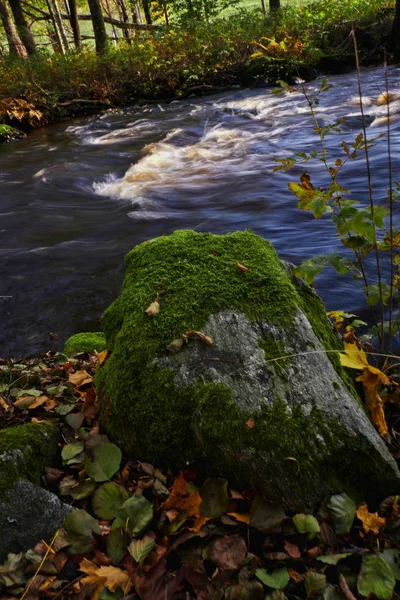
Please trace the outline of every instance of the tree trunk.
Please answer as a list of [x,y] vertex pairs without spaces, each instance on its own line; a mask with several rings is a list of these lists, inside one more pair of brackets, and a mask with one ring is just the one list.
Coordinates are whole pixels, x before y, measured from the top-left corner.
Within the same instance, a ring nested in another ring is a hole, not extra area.
[[27,53],[26,49],[21,40],[4,0],[0,0],[0,16],[6,35],[9,48],[10,54],[19,56],[21,58],[27,58]]
[[145,16],[146,23],[150,25],[151,23],[152,25],[152,19],[150,9],[150,4],[149,0],[142,0],[143,9]]
[[280,9],[280,0],[269,0],[269,7],[270,11],[276,11]]
[[59,7],[57,1],[58,0],[52,0],[52,2],[54,13],[58,28],[59,28],[60,36],[64,47],[67,52],[69,49],[69,44],[68,40],[62,19]]
[[78,51],[82,50],[82,43],[79,25],[77,9],[76,0],[67,0],[69,9],[70,17],[70,22],[73,34],[75,47]]
[[96,51],[99,55],[100,54],[106,51],[108,45],[107,41],[107,37],[103,15],[100,3],[100,0],[88,0],[89,7],[91,15],[95,39]]
[[[129,19],[127,9],[124,0],[117,0],[117,2],[120,14],[120,18],[123,22],[128,23]],[[128,44],[132,44],[131,43],[130,33],[128,29],[124,29],[126,30],[123,30],[123,35]]]
[[396,63],[400,62],[400,0],[396,0],[395,16],[394,18],[392,30],[392,45],[394,52],[394,59]]
[[9,0],[9,1],[19,35],[29,55],[32,55],[36,53],[36,44],[32,33],[29,28],[28,24],[25,18],[22,8],[20,0]]
[[[108,0],[103,0],[103,8],[105,8],[105,11],[107,15],[110,19],[112,19],[112,15],[110,5]],[[117,45],[118,37],[116,29],[114,23],[110,26],[112,27],[113,37],[113,41],[115,48]]]
[[[54,36],[49,37],[52,43],[54,49],[58,47],[58,53],[65,54],[65,51],[58,26],[54,12],[54,8],[52,5],[50,0],[46,0],[47,7],[50,14],[51,20],[53,27],[54,32]],[[52,38],[53,37],[53,42]]]

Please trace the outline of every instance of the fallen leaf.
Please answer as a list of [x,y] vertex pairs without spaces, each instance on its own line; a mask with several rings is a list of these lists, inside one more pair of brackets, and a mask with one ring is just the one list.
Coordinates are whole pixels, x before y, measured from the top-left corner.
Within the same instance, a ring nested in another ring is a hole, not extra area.
[[132,583],[128,572],[116,567],[110,566],[102,566],[95,571],[95,574],[101,579],[105,579],[105,585],[111,592],[115,592],[118,587],[120,587],[126,596],[132,586]]
[[288,569],[289,577],[295,581],[296,583],[300,583],[303,579],[303,576],[294,570],[295,569]]
[[216,539],[212,544],[209,556],[213,563],[222,569],[231,570],[237,570],[243,563],[247,553],[247,549],[245,541],[240,535],[234,534],[236,535],[226,536]]
[[154,317],[158,315],[160,311],[160,305],[158,301],[156,299],[155,301],[151,303],[145,311],[146,314],[150,317]]
[[386,519],[379,517],[377,512],[373,513],[369,513],[368,509],[366,504],[361,504],[357,509],[357,515],[358,519],[362,521],[365,532],[367,533],[371,531],[377,535],[378,535],[380,530],[386,525]]
[[108,354],[108,350],[106,349],[101,352],[97,354],[98,364],[101,365],[102,365],[107,357]]
[[287,553],[290,557],[294,559],[298,559],[301,558],[301,553],[298,546],[288,541],[284,542],[284,547]]
[[9,410],[10,407],[1,395],[0,398],[0,405],[5,411]]
[[230,512],[229,511],[228,516],[232,517],[237,521],[247,524],[250,524],[250,514],[248,513],[244,513]]
[[94,382],[93,381],[93,377],[85,370],[82,370],[78,371],[74,372],[76,373],[69,374],[69,382],[73,384],[74,386],[79,387],[80,387],[86,384]]
[[235,266],[243,272],[247,272],[248,270],[248,268],[243,265],[239,263],[235,263],[237,264]]
[[202,341],[208,345],[212,346],[213,344],[212,338],[208,336],[201,332],[192,330],[187,330],[185,334],[187,337],[191,338],[195,338],[197,337]]
[[256,425],[255,419],[252,417],[248,419],[248,420],[245,424],[246,429],[250,430],[254,428]]
[[185,338],[181,337],[174,340],[167,346],[167,350],[169,351],[173,354],[177,354],[182,348],[184,343],[184,339]]

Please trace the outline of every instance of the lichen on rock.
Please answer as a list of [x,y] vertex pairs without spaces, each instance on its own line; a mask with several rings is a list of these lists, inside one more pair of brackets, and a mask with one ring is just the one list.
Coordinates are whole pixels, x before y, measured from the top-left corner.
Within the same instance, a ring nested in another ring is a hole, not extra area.
[[[264,496],[297,508],[313,508],[325,495],[343,491],[368,495],[373,480],[382,494],[399,488],[400,475],[394,462],[366,415],[350,380],[346,383],[336,350],[340,348],[340,341],[327,320],[322,302],[308,286],[293,282],[269,242],[249,232],[238,232],[221,236],[179,230],[172,235],[145,242],[128,254],[126,260],[127,273],[121,296],[112,304],[103,317],[103,324],[110,355],[97,376],[97,385],[102,404],[102,419],[111,435],[136,457],[177,469],[189,465],[210,475],[227,476],[233,483],[262,492]],[[168,353],[167,346],[189,330],[199,331],[212,338],[213,346],[207,345],[199,338],[190,338],[177,354]],[[150,318],[144,311],[156,299],[160,306],[159,314]],[[254,418],[255,426],[247,429],[246,422]]]

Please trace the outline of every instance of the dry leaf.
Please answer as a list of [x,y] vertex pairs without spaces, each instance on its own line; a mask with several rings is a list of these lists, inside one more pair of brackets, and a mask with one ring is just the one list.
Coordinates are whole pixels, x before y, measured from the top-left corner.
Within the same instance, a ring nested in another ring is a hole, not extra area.
[[294,570],[289,568],[288,571],[289,577],[295,581],[297,583],[301,582],[303,580],[303,576]]
[[250,524],[250,517],[249,513],[242,513],[230,512],[229,511],[228,516],[232,517],[239,522],[241,522],[246,524]]
[[208,345],[210,346],[214,345],[211,337],[207,336],[203,333],[198,331],[191,330],[187,330],[185,334],[185,336],[186,336],[190,338],[195,338],[197,337],[202,341]]
[[86,384],[91,383],[93,382],[93,378],[88,372],[84,370],[79,370],[81,371],[76,371],[75,373],[69,374],[69,382],[73,384],[74,386],[79,387],[80,387]]
[[251,417],[245,424],[246,429],[250,430],[254,428],[256,425],[256,423],[253,417]]
[[310,191],[315,189],[312,184],[311,181],[309,174],[308,174],[306,170],[300,177],[301,185],[302,188],[306,190]]
[[184,343],[184,339],[185,338],[181,337],[179,338],[174,340],[167,346],[167,350],[168,350],[173,354],[177,354],[181,350]]
[[97,354],[98,364],[101,365],[103,364],[108,354],[108,350],[107,349]]
[[33,403],[29,405],[28,409],[31,410],[40,406],[44,404],[48,405],[47,404],[47,400],[51,402],[49,398],[48,397],[43,395],[43,396],[36,397],[34,402]]
[[386,519],[379,517],[378,513],[369,513],[366,503],[357,507],[357,517],[362,521],[365,532],[367,533],[371,531],[377,535],[378,535],[380,530],[384,527],[386,523]]
[[298,546],[288,541],[287,540],[284,544],[284,546],[285,550],[290,557],[294,559],[298,559],[301,558],[301,553]]
[[243,272],[247,272],[248,270],[248,268],[243,265],[239,263],[235,263],[237,264],[235,266]]
[[158,301],[156,299],[155,301],[151,303],[145,311],[146,314],[150,317],[154,317],[158,315],[160,311],[160,306]]
[[116,567],[110,566],[102,566],[95,571],[95,574],[101,579],[105,579],[105,585],[111,592],[115,592],[118,587],[120,587],[126,596],[132,586],[132,582],[130,576],[128,572]]
[[0,407],[4,409],[5,411],[9,410],[10,407],[1,395],[0,397]]

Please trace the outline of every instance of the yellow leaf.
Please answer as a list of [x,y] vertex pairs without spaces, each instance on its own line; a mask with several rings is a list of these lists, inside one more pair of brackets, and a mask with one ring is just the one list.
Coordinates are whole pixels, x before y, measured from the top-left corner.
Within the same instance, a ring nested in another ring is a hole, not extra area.
[[386,523],[386,519],[379,517],[378,513],[369,513],[366,503],[358,507],[357,512],[357,517],[362,521],[365,532],[373,531],[377,536],[380,530],[384,527]]
[[91,600],[98,600],[100,594],[103,588],[105,587],[106,579],[105,577],[99,577],[96,571],[98,570],[98,566],[88,560],[84,558],[81,562],[79,566],[79,570],[88,575],[81,579],[81,583],[86,584],[93,584],[97,586],[95,591],[91,594]]
[[41,405],[47,403],[47,402],[49,399],[47,396],[43,395],[42,396],[36,397],[33,403],[29,405],[28,409],[30,410],[36,408]]
[[111,566],[102,566],[96,570],[96,575],[101,578],[105,578],[105,585],[111,592],[115,592],[115,591],[119,586],[126,596],[132,586],[132,582],[130,576],[127,571]]
[[151,303],[145,311],[146,314],[150,317],[154,317],[158,315],[160,311],[160,304],[157,302],[159,301],[155,301]]
[[367,357],[364,351],[359,349],[355,343],[344,343],[345,353],[340,353],[340,359],[342,366],[355,369],[361,370],[369,366],[368,363]]
[[69,382],[76,386],[76,387],[80,387],[86,384],[91,383],[92,383],[93,379],[91,375],[86,371],[85,370],[81,370],[76,372],[69,375]]
[[233,518],[238,521],[246,524],[250,524],[250,515],[247,513],[242,513],[230,512],[229,511],[228,516],[234,517]]
[[107,349],[97,354],[97,356],[99,365],[102,365],[104,362],[108,354],[108,350]]
[[187,330],[185,334],[186,337],[193,338],[197,337],[201,340],[208,345],[212,346],[213,344],[212,338],[208,336],[201,332],[193,330]]
[[29,408],[33,403],[36,399],[36,397],[27,395],[28,396],[22,396],[16,400],[13,404],[16,407],[21,409],[22,410]]
[[[372,420],[376,426],[380,435],[384,437],[388,435],[388,429],[385,418],[383,407],[383,402],[377,391],[377,387],[379,383],[389,383],[389,380],[381,371],[372,367],[367,368],[356,379],[357,381],[361,381],[363,385],[365,397],[365,402],[367,407],[370,412]],[[372,369],[379,372],[377,373],[372,371]]]
[[8,411],[10,407],[1,395],[0,397],[0,407],[4,409],[4,411]]

